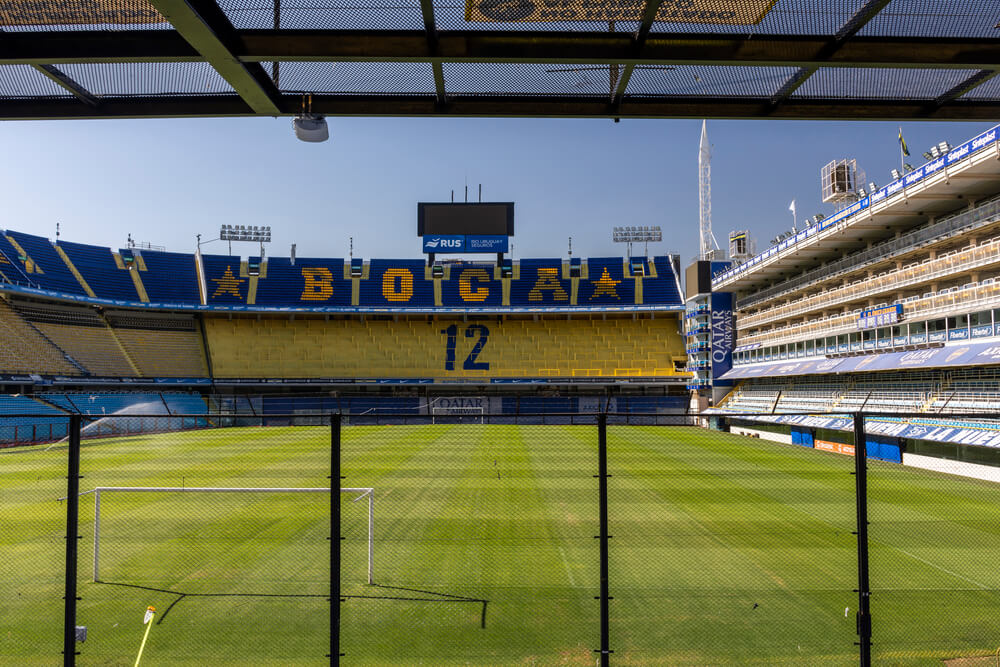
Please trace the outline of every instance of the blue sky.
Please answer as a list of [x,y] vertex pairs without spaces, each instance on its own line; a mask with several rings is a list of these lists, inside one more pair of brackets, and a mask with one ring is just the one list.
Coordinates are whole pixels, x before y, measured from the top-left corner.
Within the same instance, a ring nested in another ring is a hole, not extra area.
[[[123,247],[128,235],[175,251],[192,252],[198,232],[206,239],[217,237],[219,223],[271,225],[274,233],[269,255],[286,255],[294,242],[299,256],[347,257],[349,237],[354,236],[355,257],[419,257],[421,248],[416,235],[416,202],[449,200],[451,189],[460,201],[466,181],[473,201],[482,182],[485,200],[516,202],[514,256],[564,256],[571,235],[576,256],[621,255],[625,249],[610,242],[614,225],[659,224],[664,229],[664,243],[651,245],[651,253],[679,252],[685,264],[696,254],[698,231],[697,162],[700,120],[599,120],[403,118],[330,118],[331,141],[310,145],[294,139],[289,118],[250,119],[44,121],[0,123],[2,212],[0,227],[54,237],[57,220],[65,240]],[[899,166],[898,123],[794,121],[708,121],[713,147],[713,228],[721,244],[729,230],[748,228],[760,247],[791,225],[790,200],[796,199],[799,219],[834,209],[821,203],[819,171],[829,160],[855,157],[870,179],[885,185],[890,169]],[[914,167],[923,162],[919,154],[942,139],[956,144],[990,127],[990,123],[901,123]],[[224,242],[205,246],[205,252],[226,253]],[[234,253],[252,254],[251,244],[234,244]]]

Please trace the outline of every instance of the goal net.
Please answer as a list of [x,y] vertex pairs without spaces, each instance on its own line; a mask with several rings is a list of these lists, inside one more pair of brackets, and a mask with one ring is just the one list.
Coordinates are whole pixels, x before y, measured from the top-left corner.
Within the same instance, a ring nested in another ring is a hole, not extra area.
[[436,406],[431,408],[432,423],[439,424],[480,424],[484,423],[484,408],[481,406],[476,406],[460,407],[456,406],[440,407]]
[[[120,582],[153,586],[166,582],[183,580],[187,586],[249,586],[276,594],[320,591],[329,581],[330,503],[316,499],[330,493],[329,487],[138,487],[104,486],[81,493],[94,495],[93,542],[93,582]],[[374,576],[374,488],[340,488],[342,552],[343,574],[371,584]],[[366,572],[362,570],[362,560],[367,560]]]

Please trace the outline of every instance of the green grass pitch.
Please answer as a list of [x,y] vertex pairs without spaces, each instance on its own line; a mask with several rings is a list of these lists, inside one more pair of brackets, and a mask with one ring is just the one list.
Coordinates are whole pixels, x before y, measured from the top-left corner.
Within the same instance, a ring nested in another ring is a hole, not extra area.
[[[594,665],[599,641],[596,428],[583,426],[345,426],[343,431],[341,486],[375,488],[375,584],[367,585],[367,504],[342,494],[342,665]],[[856,553],[853,460],[844,456],[694,428],[609,427],[610,631],[614,665],[797,664],[855,664]],[[81,497],[78,622],[90,631],[77,662],[82,665],[132,665],[142,636],[142,614],[149,604],[158,609],[142,665],[327,665],[329,494],[118,494],[102,496],[99,582],[93,579],[94,496]],[[992,655],[1000,644],[1000,486],[873,461],[869,464],[874,655],[882,664],[940,664],[943,659]],[[49,665],[60,663],[65,509],[65,448],[10,449],[0,452],[0,664]],[[81,489],[98,486],[319,487],[329,484],[328,427],[207,430],[84,442]]]

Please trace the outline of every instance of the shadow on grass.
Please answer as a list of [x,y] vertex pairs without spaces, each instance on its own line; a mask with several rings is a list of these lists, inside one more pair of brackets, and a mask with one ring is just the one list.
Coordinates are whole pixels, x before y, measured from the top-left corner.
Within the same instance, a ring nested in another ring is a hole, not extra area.
[[[184,599],[190,597],[200,597],[221,598],[225,597],[264,598],[322,598],[329,599],[330,595],[320,594],[237,593],[193,593],[169,589],[118,582],[97,581],[98,584],[162,593],[177,596],[156,621],[157,626],[162,624],[175,606]],[[371,584],[374,588],[420,594],[433,597],[421,597],[398,595],[342,595],[340,600],[355,599],[384,600],[426,602],[478,603],[482,605],[480,628],[486,629],[486,613],[488,600],[468,597],[439,592],[377,584]]]

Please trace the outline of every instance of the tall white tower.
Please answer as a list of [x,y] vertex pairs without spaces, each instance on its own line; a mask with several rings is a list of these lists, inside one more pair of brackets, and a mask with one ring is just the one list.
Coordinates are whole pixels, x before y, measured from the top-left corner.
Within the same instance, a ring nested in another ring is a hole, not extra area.
[[700,210],[699,223],[700,237],[699,260],[711,260],[715,253],[716,244],[711,225],[711,149],[707,136],[706,121],[703,120],[699,151],[699,198]]

